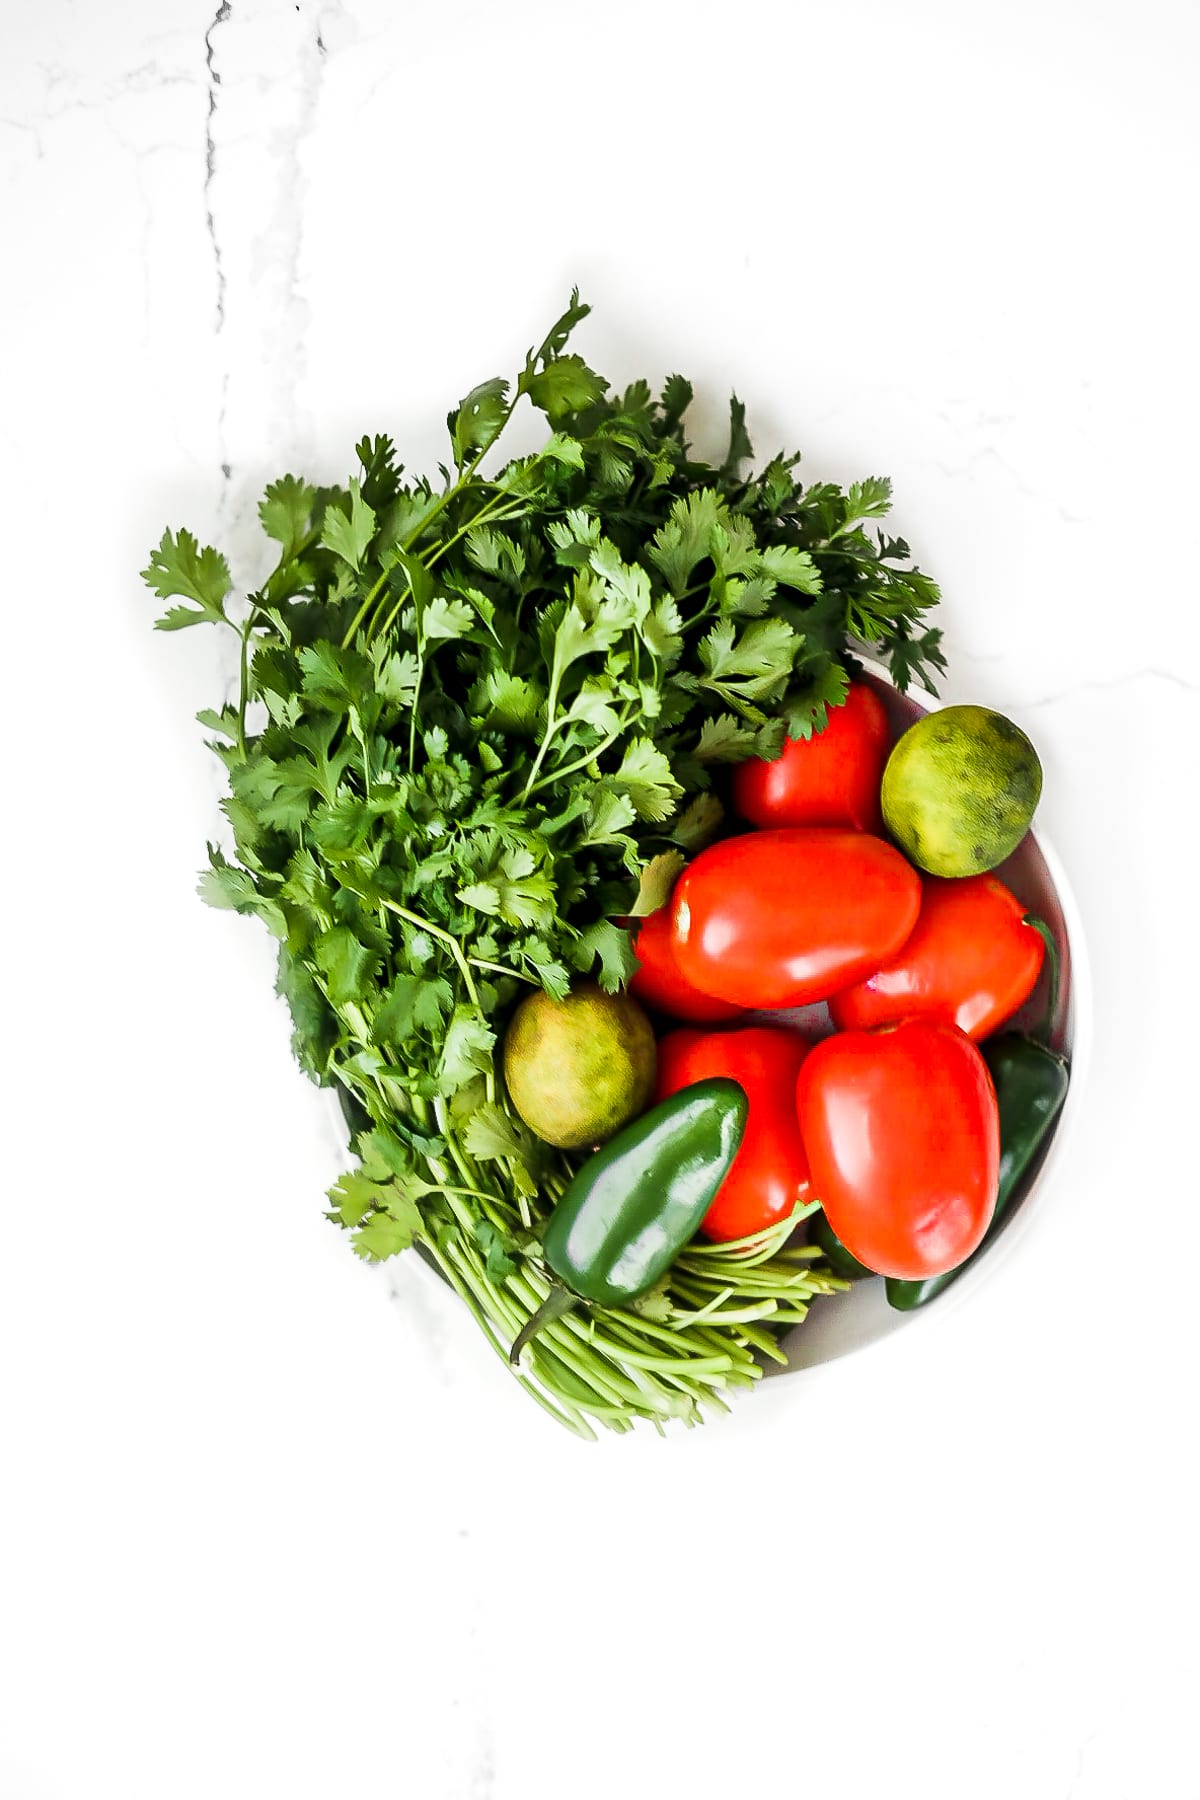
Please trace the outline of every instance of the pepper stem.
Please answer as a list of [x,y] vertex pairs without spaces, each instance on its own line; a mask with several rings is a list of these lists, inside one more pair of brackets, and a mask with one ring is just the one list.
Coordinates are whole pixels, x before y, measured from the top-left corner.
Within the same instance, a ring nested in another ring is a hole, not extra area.
[[579,1298],[565,1287],[554,1285],[546,1299],[528,1319],[513,1343],[509,1355],[510,1364],[517,1365],[522,1351],[529,1341],[548,1324],[580,1304]]
[[1039,932],[1045,946],[1049,970],[1049,991],[1046,1009],[1039,1028],[1034,1035],[1039,1039],[1048,1042],[1051,1035],[1057,1011],[1061,976],[1061,966],[1058,948],[1053,932],[1046,922],[1036,915],[1027,912],[1021,922]]

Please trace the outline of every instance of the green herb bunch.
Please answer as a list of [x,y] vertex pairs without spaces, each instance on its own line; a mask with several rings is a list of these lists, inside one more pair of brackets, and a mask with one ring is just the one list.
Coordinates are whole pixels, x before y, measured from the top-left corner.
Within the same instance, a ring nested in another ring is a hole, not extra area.
[[[232,857],[212,844],[200,891],[211,904],[258,916],[278,940],[278,989],[291,1007],[296,1058],[315,1082],[338,1089],[349,1122],[356,1165],[330,1191],[331,1213],[363,1258],[384,1259],[414,1244],[458,1292],[501,1357],[549,1288],[538,1254],[539,1231],[576,1164],[533,1138],[506,1103],[496,1054],[508,1011],[533,984],[559,996],[580,976],[615,991],[634,969],[627,921],[660,905],[682,861],[725,827],[721,772],[749,754],[777,756],[787,735],[808,736],[844,696],[855,649],[887,661],[898,686],[943,667],[938,631],[924,622],[938,589],[912,565],[907,544],[870,527],[890,506],[888,481],[802,487],[795,456],[777,456],[753,476],[742,404],[732,399],[729,451],[718,468],[692,458],[683,430],[691,386],[672,375],[657,399],[643,381],[617,395],[566,343],[587,310],[577,295],[515,379],[479,384],[448,417],[453,464],[438,483],[406,476],[387,437],[364,438],[348,487],[315,487],[289,474],[267,487],[259,517],[281,554],[264,586],[237,605],[225,557],[184,530],[165,532],[143,577],[168,608],[161,629],[212,623],[238,634],[241,679],[236,703],[200,715],[227,770]],[[557,1418],[582,1434],[642,1418],[695,1420],[730,1387],[751,1382],[813,1296],[841,1286],[811,1248],[790,1245],[793,1220],[738,1245],[692,1245],[660,1288],[632,1307],[561,1318],[530,1346],[515,1377]],[[543,447],[484,476],[480,466],[522,398],[547,417]]]

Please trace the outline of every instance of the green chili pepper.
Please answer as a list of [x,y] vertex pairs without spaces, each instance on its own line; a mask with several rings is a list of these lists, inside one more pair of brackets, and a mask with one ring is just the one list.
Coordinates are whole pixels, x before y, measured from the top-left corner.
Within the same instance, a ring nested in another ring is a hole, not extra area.
[[[1010,1205],[1036,1155],[1044,1143],[1062,1107],[1069,1086],[1069,1066],[1065,1058],[1034,1037],[1008,1031],[980,1045],[995,1086],[999,1112],[1000,1150],[998,1195],[992,1221],[979,1248],[957,1268],[924,1280],[886,1279],[887,1300],[895,1309],[906,1311],[922,1305],[946,1288],[989,1247],[1011,1215]],[[1052,935],[1042,922],[1030,915],[1025,921],[1043,932],[1050,966],[1050,993],[1042,1032],[1047,1033],[1056,1011],[1059,975],[1057,952]]]
[[509,1356],[515,1364],[526,1343],[548,1322],[582,1301],[620,1306],[652,1288],[697,1230],[740,1148],[748,1112],[748,1098],[739,1083],[717,1076],[679,1091],[628,1125],[578,1169],[550,1218],[542,1241],[543,1258],[559,1283],[518,1334]]

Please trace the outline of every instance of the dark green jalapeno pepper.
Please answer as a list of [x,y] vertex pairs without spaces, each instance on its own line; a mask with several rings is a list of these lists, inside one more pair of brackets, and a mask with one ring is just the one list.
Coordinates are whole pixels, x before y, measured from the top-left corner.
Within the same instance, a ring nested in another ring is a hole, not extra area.
[[[1066,1059],[1032,1036],[1006,1031],[979,1046],[995,1085],[999,1116],[1000,1150],[998,1193],[992,1220],[980,1247],[959,1266],[933,1278],[909,1281],[889,1277],[886,1282],[887,1299],[894,1308],[904,1311],[915,1309],[941,1292],[988,1249],[1011,1215],[1010,1205],[1061,1110],[1069,1086],[1069,1066]],[[1050,972],[1050,991],[1043,1033],[1047,1032],[1056,1012],[1059,974],[1057,952],[1052,935],[1041,921],[1029,915],[1025,921],[1040,930],[1046,943]]]
[[545,1263],[559,1282],[513,1342],[510,1358],[515,1364],[524,1346],[545,1324],[582,1301],[610,1305],[625,1304],[647,1291],[666,1271],[703,1220],[740,1147],[748,1113],[748,1098],[739,1083],[717,1076],[687,1087],[633,1121],[579,1167],[548,1222],[541,1247]]
[[842,1279],[852,1281],[873,1276],[874,1272],[855,1258],[836,1236],[823,1212],[817,1212],[809,1222],[808,1231],[810,1241],[818,1246],[833,1272]]

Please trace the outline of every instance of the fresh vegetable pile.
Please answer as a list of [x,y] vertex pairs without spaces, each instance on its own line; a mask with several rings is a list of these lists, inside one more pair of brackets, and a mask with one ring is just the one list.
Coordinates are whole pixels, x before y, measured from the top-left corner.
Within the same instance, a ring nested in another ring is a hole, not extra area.
[[[587,310],[577,296],[514,381],[484,381],[448,417],[453,464],[440,485],[406,476],[387,437],[363,439],[346,489],[284,476],[266,489],[259,515],[280,556],[263,587],[236,603],[227,560],[183,530],[165,533],[143,575],[168,608],[162,629],[209,622],[236,634],[240,679],[232,700],[200,715],[227,770],[231,855],[210,845],[203,897],[262,920],[278,940],[278,990],[290,1005],[300,1066],[341,1097],[356,1162],[330,1192],[331,1215],[370,1261],[414,1246],[457,1292],[528,1392],[571,1429],[697,1419],[783,1354],[779,1336],[854,1275],[853,1252],[893,1282],[941,1280],[978,1246],[995,1215],[1005,1146],[1003,1092],[973,1042],[1013,1015],[1038,977],[1042,941],[993,875],[995,834],[1030,814],[1027,755],[989,752],[947,816],[938,757],[971,767],[939,740],[885,782],[895,755],[876,694],[857,677],[856,650],[886,663],[899,690],[945,666],[927,614],[939,596],[901,541],[871,526],[889,510],[888,482],[801,485],[795,456],[777,456],[753,475],[742,406],[732,400],[729,452],[716,468],[692,456],[683,432],[690,385],[673,375],[658,398],[641,382],[619,395],[565,345]],[[897,1133],[909,1101],[904,1191],[852,1153],[847,1122],[866,1091]],[[545,414],[550,434],[540,450],[483,473],[485,457],[522,400]],[[836,1034],[817,1046],[785,1022],[745,1016],[816,1000],[844,1009]],[[921,834],[953,861],[957,827],[972,865],[938,884],[921,871]],[[1028,1078],[1035,1048],[1020,1040],[1003,1052]],[[928,1136],[924,1160],[909,1155],[914,1116]]]

